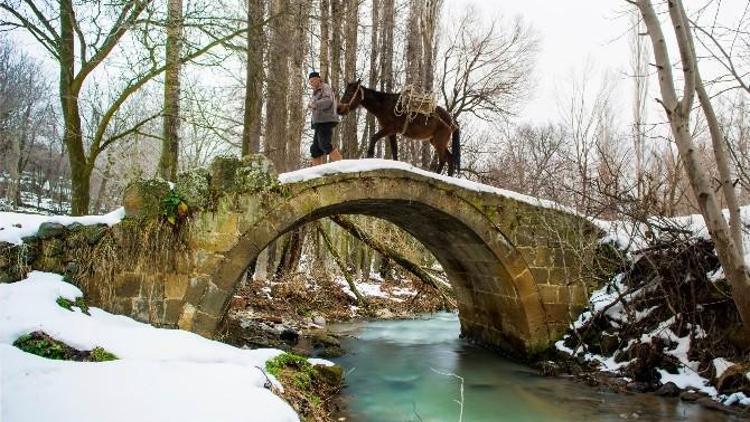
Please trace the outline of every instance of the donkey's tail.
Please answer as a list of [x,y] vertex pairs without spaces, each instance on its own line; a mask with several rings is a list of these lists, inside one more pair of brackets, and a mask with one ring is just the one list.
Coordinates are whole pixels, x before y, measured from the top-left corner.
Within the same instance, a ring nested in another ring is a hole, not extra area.
[[454,169],[456,175],[460,172],[461,161],[460,140],[460,130],[457,125],[454,131],[453,130],[452,139],[451,154],[453,159],[454,165]]

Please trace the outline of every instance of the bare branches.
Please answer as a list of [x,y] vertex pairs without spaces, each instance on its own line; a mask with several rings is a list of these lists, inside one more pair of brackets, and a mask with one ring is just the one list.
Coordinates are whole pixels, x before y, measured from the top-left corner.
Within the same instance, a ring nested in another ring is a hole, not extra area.
[[503,31],[495,20],[484,26],[474,12],[469,9],[455,26],[459,30],[450,36],[442,54],[442,73],[439,88],[448,110],[456,117],[465,112],[485,120],[493,120],[498,116],[513,116],[515,106],[524,98],[531,83],[530,77],[538,42],[534,31],[521,20],[514,21],[510,29]]

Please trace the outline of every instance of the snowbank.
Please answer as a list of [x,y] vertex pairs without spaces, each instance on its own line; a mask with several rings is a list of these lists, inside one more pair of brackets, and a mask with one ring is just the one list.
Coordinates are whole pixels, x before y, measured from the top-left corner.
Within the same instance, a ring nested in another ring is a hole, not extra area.
[[[61,296],[71,300],[83,294],[74,286],[63,282],[59,275],[32,271],[27,279],[11,284],[0,284],[0,318],[1,420],[9,422],[55,420],[84,422],[115,421],[297,421],[298,417],[288,404],[263,386],[268,381],[262,370],[266,361],[282,352],[274,349],[243,350],[184,331],[155,328],[123,316],[113,315],[96,308],[91,308],[89,317],[76,308],[71,312],[58,305],[55,300]],[[20,336],[39,330],[80,350],[91,350],[98,345],[118,356],[120,360],[98,363],[48,360],[19,350],[11,344]]]
[[511,191],[502,189],[476,182],[438,174],[421,169],[404,162],[380,159],[359,159],[355,160],[342,160],[322,165],[315,166],[291,172],[279,174],[279,179],[282,184],[301,182],[328,175],[347,173],[355,173],[386,169],[407,171],[416,174],[434,179],[469,190],[480,192],[491,193],[510,198],[539,207],[554,209],[573,214],[578,215],[576,211],[555,202],[541,199]]
[[111,226],[120,222],[124,217],[124,208],[120,208],[105,215],[94,215],[77,217],[63,216],[55,216],[31,214],[11,212],[0,212],[0,242],[6,242],[14,244],[21,244],[23,237],[30,236],[36,234],[41,224],[46,222],[50,222],[62,224],[66,226],[77,222],[86,225],[90,225],[102,223]]

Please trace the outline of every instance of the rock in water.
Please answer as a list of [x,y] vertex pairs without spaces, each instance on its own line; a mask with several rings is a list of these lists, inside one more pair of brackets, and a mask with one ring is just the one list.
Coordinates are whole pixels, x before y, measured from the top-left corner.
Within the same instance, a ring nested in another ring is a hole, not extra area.
[[667,397],[678,397],[681,391],[673,382],[668,382],[661,386],[656,392],[657,395]]

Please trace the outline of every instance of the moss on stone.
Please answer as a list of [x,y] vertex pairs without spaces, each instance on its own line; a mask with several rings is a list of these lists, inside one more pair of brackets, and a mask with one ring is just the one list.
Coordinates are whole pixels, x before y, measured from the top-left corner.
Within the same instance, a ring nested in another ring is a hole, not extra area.
[[175,191],[183,201],[185,201],[191,210],[204,209],[210,204],[210,192],[209,188],[211,176],[208,170],[204,168],[199,168],[194,170],[189,171],[178,174],[175,184]]
[[247,155],[241,159],[235,157],[223,156],[217,157],[211,165],[211,188],[217,196],[227,192],[236,193],[253,193],[274,192],[281,193],[283,190],[272,162],[261,154]]
[[171,190],[169,184],[165,181],[161,179],[153,179],[149,180],[137,180],[126,187],[123,201],[125,209],[126,216],[138,219],[158,219],[162,214],[162,201],[168,195]]

